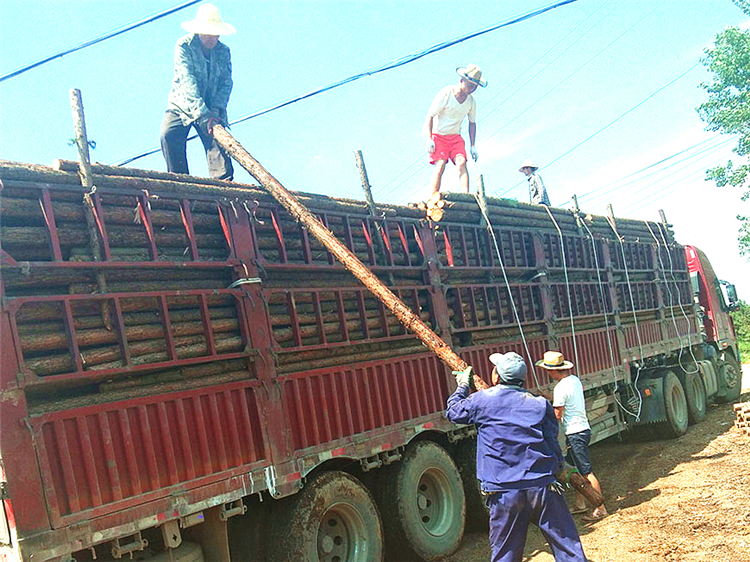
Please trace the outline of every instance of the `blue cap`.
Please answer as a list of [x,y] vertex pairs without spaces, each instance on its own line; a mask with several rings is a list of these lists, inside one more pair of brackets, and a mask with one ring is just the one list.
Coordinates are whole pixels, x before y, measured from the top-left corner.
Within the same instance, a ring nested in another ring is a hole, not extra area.
[[498,374],[500,382],[508,384],[521,384],[525,381],[525,377],[527,373],[527,367],[523,358],[515,352],[510,352],[503,354],[499,353],[491,354],[489,357],[490,362],[494,364]]

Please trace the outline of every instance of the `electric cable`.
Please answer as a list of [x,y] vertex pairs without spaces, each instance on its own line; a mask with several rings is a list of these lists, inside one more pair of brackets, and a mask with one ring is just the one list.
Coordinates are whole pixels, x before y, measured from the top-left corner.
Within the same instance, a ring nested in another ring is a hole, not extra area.
[[12,78],[56,59],[112,38],[171,14],[197,3],[202,0],[190,0],[188,1],[138,21],[75,46],[56,53],[33,63],[28,64],[8,73],[0,76],[0,82]]
[[[699,62],[689,68],[681,74],[659,88],[634,106],[624,112],[606,125],[590,135],[570,149],[553,160],[541,169],[548,168],[558,161],[571,153],[616,123],[624,117],[644,104],[662,91],[682,78],[700,65],[701,63]],[[524,182],[520,182],[500,194],[500,197],[512,191]]]
[[[681,150],[654,163],[648,165],[635,172],[633,172],[623,177],[596,188],[588,192],[578,196],[579,201],[585,200],[602,189],[609,187],[627,179],[631,178],[654,167],[664,163],[675,157],[676,157],[709,142],[711,142],[721,137],[721,134],[717,134],[702,141],[688,148]],[[603,193],[609,193],[616,190],[617,188]],[[628,184],[641,180],[634,180]]]
[[[652,176],[663,172],[686,161],[695,159],[702,155],[713,152],[734,140],[733,138],[728,140],[724,140],[714,145],[705,148],[685,158],[681,159],[641,177],[601,193],[595,195],[586,200],[589,206],[596,206],[593,201],[621,190],[632,185],[643,181]],[[646,189],[693,164],[697,163],[700,159],[688,164],[665,176],[663,176],[656,181],[646,185]],[[628,190],[628,197],[640,192],[645,188],[641,188],[636,192]],[[585,196],[580,196],[579,201],[585,198]]]
[[[491,32],[535,17],[562,6],[573,3],[579,0],[561,0],[553,4],[532,11],[502,22],[459,37],[453,40],[439,43],[419,52],[408,55],[370,70],[353,75],[326,86],[295,97],[270,107],[245,116],[230,122],[229,127],[277,110],[292,104],[366,77],[407,65],[429,55]],[[126,159],[114,164],[120,166],[132,162],[143,157],[157,153],[160,149],[156,148]],[[198,135],[191,135],[188,140],[194,139]]]

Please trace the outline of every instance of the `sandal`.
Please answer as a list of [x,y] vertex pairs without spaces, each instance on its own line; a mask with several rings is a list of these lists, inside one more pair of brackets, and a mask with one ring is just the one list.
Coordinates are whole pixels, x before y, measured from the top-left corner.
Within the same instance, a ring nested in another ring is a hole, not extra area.
[[585,513],[588,511],[588,507],[583,507],[579,508],[574,506],[574,508],[570,510],[570,514],[575,515]]
[[589,515],[584,515],[582,518],[583,521],[590,522],[594,522],[598,521],[602,519],[608,515],[607,513],[598,515],[594,515],[593,513]]

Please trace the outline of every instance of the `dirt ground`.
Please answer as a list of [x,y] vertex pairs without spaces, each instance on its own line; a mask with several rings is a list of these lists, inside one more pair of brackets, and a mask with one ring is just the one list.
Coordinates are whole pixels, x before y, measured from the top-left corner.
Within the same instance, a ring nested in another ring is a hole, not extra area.
[[[690,427],[687,434],[675,440],[619,442],[611,439],[591,447],[593,469],[601,481],[610,516],[588,525],[575,515],[585,552],[590,562],[750,562],[750,437],[733,426],[735,414],[730,404],[719,405],[711,404],[704,422]],[[486,562],[489,558],[488,538],[485,533],[467,535],[460,549],[448,562]],[[531,528],[527,541],[523,562],[553,562],[551,551],[536,527]],[[740,401],[750,401],[750,369],[745,365],[745,383]],[[570,506],[574,497],[566,495]]]

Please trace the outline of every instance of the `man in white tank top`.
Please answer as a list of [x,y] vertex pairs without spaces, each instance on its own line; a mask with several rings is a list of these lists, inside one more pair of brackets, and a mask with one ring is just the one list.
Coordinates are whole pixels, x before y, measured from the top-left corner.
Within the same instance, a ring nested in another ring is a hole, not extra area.
[[478,66],[471,64],[456,70],[461,78],[458,84],[445,87],[435,97],[429,109],[425,122],[424,128],[427,139],[427,151],[430,156],[430,163],[435,166],[431,180],[431,194],[439,193],[441,181],[448,159],[458,166],[460,184],[464,192],[469,193],[469,178],[466,164],[467,159],[464,141],[460,134],[461,124],[468,114],[469,126],[470,153],[475,163],[479,156],[475,147],[476,131],[476,103],[472,94],[478,86],[486,87],[487,83],[482,77],[482,71]]
[[[594,489],[601,493],[600,483],[592,471],[589,450],[591,431],[586,412],[583,388],[580,379],[572,373],[573,363],[565,360],[562,353],[554,351],[546,351],[542,360],[537,361],[535,365],[544,368],[552,379],[558,381],[553,390],[553,408],[565,434],[568,447],[566,461],[577,468],[580,473],[588,479]],[[581,517],[585,521],[590,522],[599,520],[608,514],[604,503],[594,507],[592,513]],[[576,491],[574,507],[570,513],[585,513],[587,509],[585,497]]]

